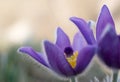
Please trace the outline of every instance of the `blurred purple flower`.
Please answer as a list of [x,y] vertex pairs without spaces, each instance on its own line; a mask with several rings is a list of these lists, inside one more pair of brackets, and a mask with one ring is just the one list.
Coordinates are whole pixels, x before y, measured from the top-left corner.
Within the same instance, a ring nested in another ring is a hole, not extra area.
[[95,41],[92,30],[89,27],[86,23],[85,21],[80,18],[75,17],[71,17],[70,20],[74,22],[76,24],[83,35],[88,43],[91,44],[95,44],[97,42],[98,47],[97,48],[97,52],[100,59],[108,66],[116,69],[120,68],[120,35],[117,35],[115,29],[115,25],[112,17],[109,11],[109,10],[105,4],[102,8],[100,15],[97,22],[96,29],[96,37],[97,41]]
[[[88,42],[86,42],[86,40],[80,32],[76,33],[76,35],[74,37],[73,43],[71,46],[70,41],[67,35],[63,32],[61,28],[58,28],[57,31],[57,39],[55,44],[52,43],[48,41],[44,41],[44,49],[45,47],[46,56],[41,53],[36,52],[35,50],[30,47],[23,47],[19,48],[19,52],[21,52],[27,54],[33,58],[37,61],[53,71],[54,71],[63,76],[70,77],[78,74],[83,72],[86,67],[87,67],[94,55],[96,49],[94,45],[90,45],[90,43]],[[83,27],[86,23],[85,24],[81,24]]]
[[98,19],[96,31],[96,35],[98,43],[98,56],[103,60],[106,65],[112,68],[119,69],[120,67],[120,36],[116,34],[115,27],[115,25],[112,17],[109,11],[109,10],[105,4],[102,8],[100,15]]

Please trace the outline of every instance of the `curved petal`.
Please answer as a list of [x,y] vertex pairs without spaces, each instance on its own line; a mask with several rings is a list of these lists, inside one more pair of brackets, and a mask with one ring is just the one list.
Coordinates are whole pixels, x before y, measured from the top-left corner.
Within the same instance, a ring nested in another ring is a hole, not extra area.
[[22,47],[18,49],[18,51],[23,53],[26,54],[27,54],[33,58],[40,63],[47,67],[49,67],[48,62],[47,64],[47,60],[46,62],[43,56],[44,56],[44,55],[40,53],[38,53],[31,47]]
[[48,60],[50,64],[52,69],[58,73],[64,75],[65,76],[69,76],[74,75],[74,71],[73,70],[67,61],[64,55],[64,52],[60,51],[62,50],[56,46],[48,41],[45,41],[44,43],[45,49],[48,59]]
[[120,68],[120,40],[118,36],[116,34],[114,28],[109,26],[110,27],[105,28],[105,29],[102,34],[102,38],[101,36],[99,43],[98,44],[99,49],[98,47],[98,55],[104,62],[107,66],[114,68]]
[[109,10],[105,4],[102,8],[101,12],[98,19],[96,29],[96,37],[98,41],[99,39],[99,38],[107,24],[113,25],[112,26],[114,29],[115,27],[114,22],[112,17],[109,11]]
[[94,44],[95,42],[94,36],[92,31],[89,26],[83,19],[75,17],[71,17],[70,19],[79,29],[85,38],[89,45],[90,44]]
[[81,33],[82,32],[79,32],[75,34],[73,41],[73,48],[75,52],[76,50],[79,51],[84,47],[88,44],[87,43],[84,37]]
[[57,28],[57,34],[56,45],[58,46],[64,51],[65,46],[66,47],[69,47],[70,45],[70,41],[68,37],[63,31],[61,28]]
[[94,55],[96,50],[96,46],[89,46],[89,45],[85,47],[79,52],[77,60],[77,64],[74,70],[78,73],[80,73],[84,71],[87,66],[88,66]]

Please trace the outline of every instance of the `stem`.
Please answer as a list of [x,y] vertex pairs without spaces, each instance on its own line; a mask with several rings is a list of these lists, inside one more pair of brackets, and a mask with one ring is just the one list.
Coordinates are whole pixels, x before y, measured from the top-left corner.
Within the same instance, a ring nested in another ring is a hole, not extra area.
[[70,82],[77,82],[77,79],[74,77],[73,76],[70,80]]
[[120,72],[116,71],[113,71],[113,77],[112,82],[117,82],[118,78],[118,73]]

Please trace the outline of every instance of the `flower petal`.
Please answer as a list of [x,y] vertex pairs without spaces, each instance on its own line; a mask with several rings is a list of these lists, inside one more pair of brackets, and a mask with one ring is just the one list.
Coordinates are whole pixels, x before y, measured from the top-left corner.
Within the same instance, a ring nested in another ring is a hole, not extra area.
[[77,64],[75,68],[75,71],[78,73],[82,73],[89,64],[92,59],[94,55],[96,50],[96,46],[92,45],[94,46],[89,46],[89,45],[85,47],[79,52],[77,60]]
[[75,17],[71,17],[70,19],[75,25],[76,23],[76,25],[79,29],[85,38],[89,45],[90,44],[94,44],[95,42],[94,36],[92,31],[89,26],[83,19]]
[[99,38],[102,33],[104,29],[108,24],[112,25],[113,28],[115,28],[114,22],[112,17],[109,11],[109,10],[105,4],[102,8],[100,15],[98,19],[97,25],[96,28],[96,37],[98,41],[99,39]]
[[43,54],[39,53],[38,53],[31,47],[22,47],[18,49],[18,51],[23,53],[26,54],[27,54],[33,58],[40,63],[47,67],[49,67],[48,63],[47,62],[43,56],[45,56]]
[[110,27],[106,27],[102,34],[102,38],[101,36],[99,43],[98,44],[99,49],[98,47],[98,55],[104,62],[107,66],[114,68],[120,68],[120,40],[118,36],[117,36],[115,31],[114,28],[109,26]]
[[45,49],[48,59],[48,60],[50,64],[52,69],[58,73],[64,75],[65,76],[69,76],[74,75],[74,71],[73,70],[67,61],[64,55],[64,52],[62,51],[61,50],[58,46],[56,46],[48,41],[45,41],[44,43]]
[[79,32],[75,34],[73,41],[73,48],[75,52],[76,50],[79,51],[84,47],[88,44],[87,43],[84,37],[81,33],[82,32]]
[[70,45],[70,41],[68,37],[63,31],[61,28],[57,28],[57,34],[56,45],[59,46],[64,52],[65,47],[69,47]]

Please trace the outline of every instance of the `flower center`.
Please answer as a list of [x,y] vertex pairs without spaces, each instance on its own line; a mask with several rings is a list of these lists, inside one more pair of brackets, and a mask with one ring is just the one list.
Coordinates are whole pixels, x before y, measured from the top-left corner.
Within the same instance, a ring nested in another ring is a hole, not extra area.
[[67,57],[69,57],[73,55],[73,49],[71,47],[67,47],[64,49],[64,53],[65,53]]
[[76,63],[78,55],[78,51],[73,52],[72,48],[70,47],[66,47],[64,51],[66,58],[68,62],[71,66],[73,68],[77,67],[76,66]]

